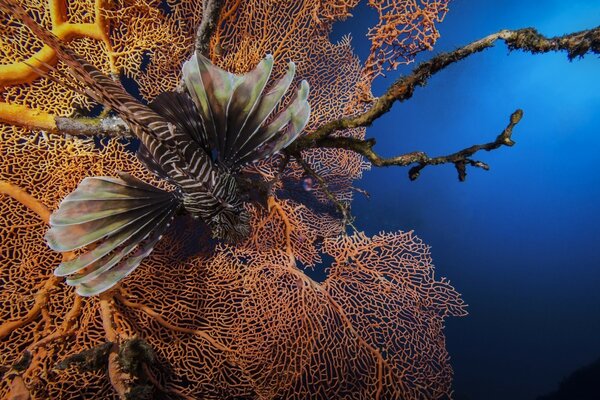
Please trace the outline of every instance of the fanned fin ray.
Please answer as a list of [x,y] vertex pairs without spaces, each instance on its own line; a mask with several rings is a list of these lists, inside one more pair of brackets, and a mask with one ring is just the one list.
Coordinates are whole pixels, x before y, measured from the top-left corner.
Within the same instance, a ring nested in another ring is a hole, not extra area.
[[239,153],[246,147],[254,148],[258,146],[262,141],[260,137],[257,138],[257,134],[261,132],[260,128],[279,103],[289,88],[293,80],[295,73],[295,63],[289,62],[287,71],[284,76],[271,87],[266,94],[260,97],[257,105],[250,115],[248,115],[248,120],[239,135],[242,141],[237,144],[235,151],[230,158],[235,161]]
[[195,141],[208,153],[210,153],[210,144],[206,133],[199,117],[197,107],[191,98],[187,93],[169,92],[163,92],[156,97],[149,105],[149,107],[168,121],[178,127],[181,131],[186,133],[189,137]]
[[220,160],[224,154],[227,124],[227,108],[232,95],[236,78],[235,75],[214,66],[210,61],[200,54],[198,54],[185,62],[183,68],[184,79],[190,93],[195,100],[199,110],[205,130],[209,138],[211,144],[211,148],[216,149]]
[[[125,263],[128,271],[133,270],[150,251],[147,247],[147,242],[153,238],[162,235],[181,204],[176,196],[126,174],[121,174],[119,178],[103,177],[89,177],[84,179],[75,191],[67,196],[50,218],[51,229],[47,232],[46,239],[51,248],[58,251],[66,251],[80,249],[90,244],[95,244],[94,248],[81,254],[75,259],[61,263],[55,271],[55,275],[60,276],[77,275],[67,278],[67,284],[79,285],[86,281],[83,277],[98,283],[104,275],[115,278],[111,272],[113,268],[121,271]],[[131,257],[136,257],[140,260],[133,263],[129,261]]]
[[225,161],[229,160],[237,148],[238,142],[242,142],[244,139],[240,137],[249,118],[259,102],[261,96],[269,78],[273,67],[273,56],[267,55],[257,66],[256,68],[241,76],[236,76],[236,84],[227,111],[228,124],[225,153],[223,159]]
[[310,107],[307,99],[309,92],[309,86],[306,81],[302,81],[300,87],[291,103],[285,108],[269,123],[260,127],[258,132],[251,142],[242,148],[237,156],[237,162],[242,165],[253,161],[259,159],[268,157],[286,147],[296,139],[306,125],[310,116]]
[[273,67],[273,58],[269,56],[262,60],[255,69],[243,75],[236,75],[216,67],[206,58],[200,54],[196,54],[183,65],[183,79],[192,99],[196,105],[211,147],[217,150],[217,158],[220,163],[233,170],[241,168],[245,164],[270,155],[291,143],[303,129],[308,119],[309,113],[307,99],[309,88],[304,80],[294,100],[278,114],[271,123],[263,125],[277,107],[292,82],[295,71],[295,65],[290,63],[286,74],[265,93],[265,89]]
[[137,247],[134,252],[129,255],[126,259],[120,261],[113,267],[99,274],[94,274],[94,278],[86,281],[77,286],[76,292],[82,296],[92,296],[103,292],[111,288],[135,269],[152,251],[157,242],[161,239],[164,232],[168,227],[173,215],[166,215],[158,224],[147,239],[141,242]]
[[[121,245],[113,252],[107,256],[93,261],[75,271],[76,273],[68,277],[66,281],[70,285],[80,285],[94,280],[117,264],[135,250],[137,246],[149,237],[154,231],[151,229],[142,229]],[[149,226],[151,224],[158,228],[160,235],[164,230],[159,228],[162,226],[164,221],[170,219],[169,211],[165,210],[162,214],[157,214],[154,218],[148,221]]]

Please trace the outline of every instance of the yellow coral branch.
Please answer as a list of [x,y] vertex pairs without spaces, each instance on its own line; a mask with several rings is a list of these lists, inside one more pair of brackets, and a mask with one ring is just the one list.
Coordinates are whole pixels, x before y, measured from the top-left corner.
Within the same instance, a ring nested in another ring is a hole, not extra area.
[[[95,22],[91,23],[71,23],[66,21],[66,8],[64,0],[48,0],[48,8],[52,25],[51,32],[61,40],[67,42],[75,38],[80,38],[85,37],[101,41],[106,45],[112,73],[117,72],[112,54],[112,47],[106,31],[106,24],[102,14],[102,0],[96,0],[94,8],[95,16]],[[56,55],[55,51],[45,44],[44,47],[27,59],[27,60],[6,65],[0,65],[0,87],[4,86],[28,83],[39,77],[39,74],[34,71],[29,65],[44,70],[44,63],[53,65],[56,61]]]
[[54,131],[57,129],[55,116],[39,109],[33,109],[23,105],[0,102],[0,122],[3,122],[12,125],[22,126],[31,129],[39,129],[49,131]]
[[4,194],[9,196],[16,200],[28,208],[36,213],[45,223],[49,223],[50,213],[47,207],[38,200],[17,186],[5,181],[0,181],[0,194]]

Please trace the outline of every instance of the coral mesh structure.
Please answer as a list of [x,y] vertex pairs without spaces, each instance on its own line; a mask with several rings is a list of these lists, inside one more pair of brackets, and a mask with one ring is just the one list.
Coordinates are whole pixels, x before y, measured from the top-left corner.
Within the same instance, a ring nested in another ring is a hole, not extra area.
[[[302,186],[303,170],[293,162],[284,172],[284,181],[265,207],[250,205],[252,235],[238,247],[209,242],[206,229],[181,216],[147,260],[114,290],[99,297],[82,298],[51,272],[63,260],[74,256],[50,251],[43,240],[50,211],[87,176],[116,176],[120,170],[155,185],[162,185],[132,156],[125,139],[82,139],[55,134],[54,116],[84,113],[91,104],[80,96],[36,75],[22,61],[54,62],[52,53],[7,14],[0,14],[0,86],[0,239],[0,397],[46,399],[117,399],[136,394],[138,398],[193,399],[343,399],[435,399],[450,396],[452,373],[443,339],[444,318],[466,314],[463,300],[447,281],[435,278],[428,247],[410,232],[382,233],[372,237],[357,233],[344,237],[341,219],[331,210],[317,184],[310,193],[289,189]],[[297,62],[297,80],[307,79],[312,87],[311,104],[313,111],[307,132],[330,120],[355,112],[357,100],[374,75],[353,55],[349,39],[333,44],[326,39],[333,22],[345,17],[357,1],[227,1],[211,44],[211,59],[221,67],[239,74],[250,69],[268,52],[280,67],[290,58]],[[202,16],[201,1],[167,1],[168,9],[161,2],[120,0],[113,2],[48,0],[22,2],[35,18],[102,70],[134,79],[146,101],[178,85],[181,65],[192,51],[194,32]],[[338,199],[350,202],[353,184],[366,167],[359,156],[342,150],[316,149],[305,153],[305,159],[330,185]],[[398,1],[393,9],[375,1],[386,15],[397,12],[402,19],[381,18],[388,28],[413,32],[419,43],[433,44],[435,28],[422,29],[422,22],[401,26],[415,14],[426,8],[431,15],[443,15],[445,2],[428,2],[428,6],[409,7],[415,2]],[[138,367],[124,365],[126,345],[139,337],[152,349],[154,357],[140,357]],[[376,41],[372,56],[379,64],[415,52],[407,38],[398,48],[380,53]],[[64,361],[95,349],[105,349],[99,362],[79,366]],[[249,168],[269,179],[277,173],[278,159],[259,163]],[[324,273],[323,281],[312,280],[303,268],[315,268]],[[340,133],[361,138],[365,131],[357,129]]]

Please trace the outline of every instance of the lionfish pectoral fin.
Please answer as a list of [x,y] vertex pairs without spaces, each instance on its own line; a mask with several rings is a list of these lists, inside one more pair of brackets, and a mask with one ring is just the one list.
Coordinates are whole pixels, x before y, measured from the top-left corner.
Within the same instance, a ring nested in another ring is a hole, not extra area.
[[162,190],[126,174],[121,174],[119,178],[103,177],[86,177],[75,190],[62,201],[58,209],[51,215],[50,222],[51,227],[46,236],[48,244],[53,250],[64,251],[83,249],[92,243],[95,248],[83,252],[75,259],[63,262],[55,269],[55,276],[67,276],[67,283],[77,287],[77,293],[83,296],[91,296],[107,290],[136,268],[151,251],[169,225],[180,205],[178,198],[172,193]]
[[269,123],[260,127],[256,138],[245,146],[237,156],[237,162],[242,165],[249,163],[255,160],[268,157],[276,153],[290,144],[298,137],[308,122],[310,115],[310,106],[307,100],[309,93],[309,86],[307,81],[302,81],[299,88],[291,102],[287,107],[280,111],[278,115]]
[[[267,85],[273,66],[273,58],[268,56],[260,62],[254,70],[242,75],[236,75],[216,67],[206,57],[195,53],[183,66],[183,79],[190,95],[197,108],[212,148],[216,148],[219,162],[231,169],[238,169],[258,159],[266,157],[290,144],[304,128],[308,120],[310,108],[307,101],[309,85],[304,80],[293,100],[284,108],[280,104],[293,80],[295,72],[295,63],[289,63],[287,73],[271,86]],[[279,112],[272,117],[273,112],[279,107]]]

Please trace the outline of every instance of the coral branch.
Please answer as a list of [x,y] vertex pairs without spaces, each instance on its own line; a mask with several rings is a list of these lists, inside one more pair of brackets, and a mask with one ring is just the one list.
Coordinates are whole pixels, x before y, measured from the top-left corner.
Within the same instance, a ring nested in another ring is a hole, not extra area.
[[286,265],[281,267],[304,283],[304,287],[311,288],[322,295],[339,317],[347,332],[350,333],[363,348],[370,353],[377,363],[377,389],[374,399],[379,400],[383,387],[384,378],[383,380],[384,368],[387,371],[386,380],[390,382],[392,386],[392,391],[398,396],[404,383],[400,380],[396,379],[397,371],[383,356],[380,349],[368,342],[356,329],[351,319],[347,314],[343,307],[339,304],[329,291],[325,289],[322,285],[316,282],[300,270],[294,265]]
[[286,239],[285,251],[288,256],[290,261],[290,265],[296,266],[293,245],[292,247],[291,234],[293,229],[293,225],[291,224],[287,215],[277,201],[273,195],[268,198],[268,208],[271,212],[271,215],[276,212],[281,219],[285,227],[285,241]]
[[162,326],[173,331],[195,335],[201,337],[210,343],[216,348],[224,352],[231,353],[233,350],[215,340],[207,333],[201,330],[179,327],[172,324],[167,321],[158,313],[149,307],[142,304],[136,303],[129,300],[125,297],[125,292],[121,290],[121,292],[114,295],[117,300],[127,307],[140,310],[155,320]]
[[217,27],[221,12],[225,4],[225,0],[204,0],[203,5],[203,16],[197,32],[195,48],[198,52],[208,56],[208,53],[210,40]]
[[100,295],[100,309],[103,328],[105,332],[105,339],[112,344],[108,358],[108,374],[112,386],[121,399],[126,399],[131,387],[132,376],[124,371],[119,363],[119,343],[120,338],[114,327],[113,313],[114,299],[113,295],[109,291]]
[[54,115],[38,109],[33,109],[23,105],[0,102],[0,121],[11,125],[20,126],[30,129],[36,129],[50,132],[59,133],[76,136],[100,136],[123,137],[133,137],[129,128],[121,119],[116,117],[94,118],[72,118]]
[[[96,0],[94,9],[96,17],[94,23],[70,23],[65,20],[63,11],[65,7],[64,0],[48,0],[48,6],[52,23],[51,32],[63,41],[67,42],[75,38],[85,37],[98,40],[104,42],[108,50],[112,72],[117,72],[114,66],[114,60],[110,55],[112,48],[106,32],[106,25],[102,13],[101,8],[103,0]],[[55,51],[45,44],[44,47],[25,61],[15,63],[6,65],[0,65],[0,87],[9,85],[13,85],[30,82],[39,76],[37,72],[28,65],[30,65],[38,69],[44,70],[44,64],[53,64],[56,59]]]
[[17,374],[14,374],[12,380],[10,384],[10,392],[7,399],[14,400],[31,400],[31,395],[21,375]]
[[76,330],[75,326],[82,311],[82,297],[76,294],[74,294],[73,304],[60,327],[51,334],[35,342],[28,347],[28,351],[32,351],[39,347],[45,346],[52,342],[74,334]]
[[523,110],[517,110],[511,115],[509,124],[496,138],[493,142],[478,145],[474,145],[446,156],[430,157],[425,152],[414,152],[388,158],[384,158],[377,154],[373,149],[376,142],[375,139],[371,139],[363,140],[354,138],[342,137],[328,137],[320,140],[321,147],[341,148],[352,150],[364,156],[374,165],[379,167],[398,166],[407,166],[411,164],[417,163],[418,165],[411,168],[409,172],[409,177],[412,181],[418,178],[422,169],[430,165],[437,165],[449,163],[454,164],[458,172],[459,181],[464,181],[466,177],[466,166],[468,165],[488,170],[490,166],[480,161],[472,160],[470,157],[481,150],[490,151],[498,148],[502,146],[513,146],[515,142],[511,139],[513,129],[520,121],[523,115]]
[[50,212],[46,206],[17,186],[5,181],[0,181],[0,193],[7,195],[11,197],[19,202],[37,214],[45,223],[49,223]]
[[408,76],[402,77],[392,84],[385,94],[375,100],[371,108],[360,114],[331,121],[321,126],[312,133],[297,140],[290,149],[292,153],[302,149],[314,147],[322,147],[320,141],[335,132],[346,129],[369,126],[377,119],[389,111],[396,101],[402,102],[411,98],[416,87],[425,85],[429,77],[442,70],[447,66],[462,60],[471,55],[493,46],[497,40],[503,40],[508,46],[510,50],[520,49],[534,54],[555,51],[567,51],[569,59],[576,57],[581,57],[589,53],[600,54],[600,27],[553,38],[547,38],[541,35],[531,28],[516,30],[503,30],[476,41],[452,52],[441,54],[428,61],[421,64]]
[[25,316],[19,319],[5,322],[4,324],[0,325],[0,340],[3,339],[13,331],[35,320],[41,313],[47,302],[50,290],[56,286],[59,278],[52,276],[45,281],[41,289],[36,293],[34,305],[29,310]]

